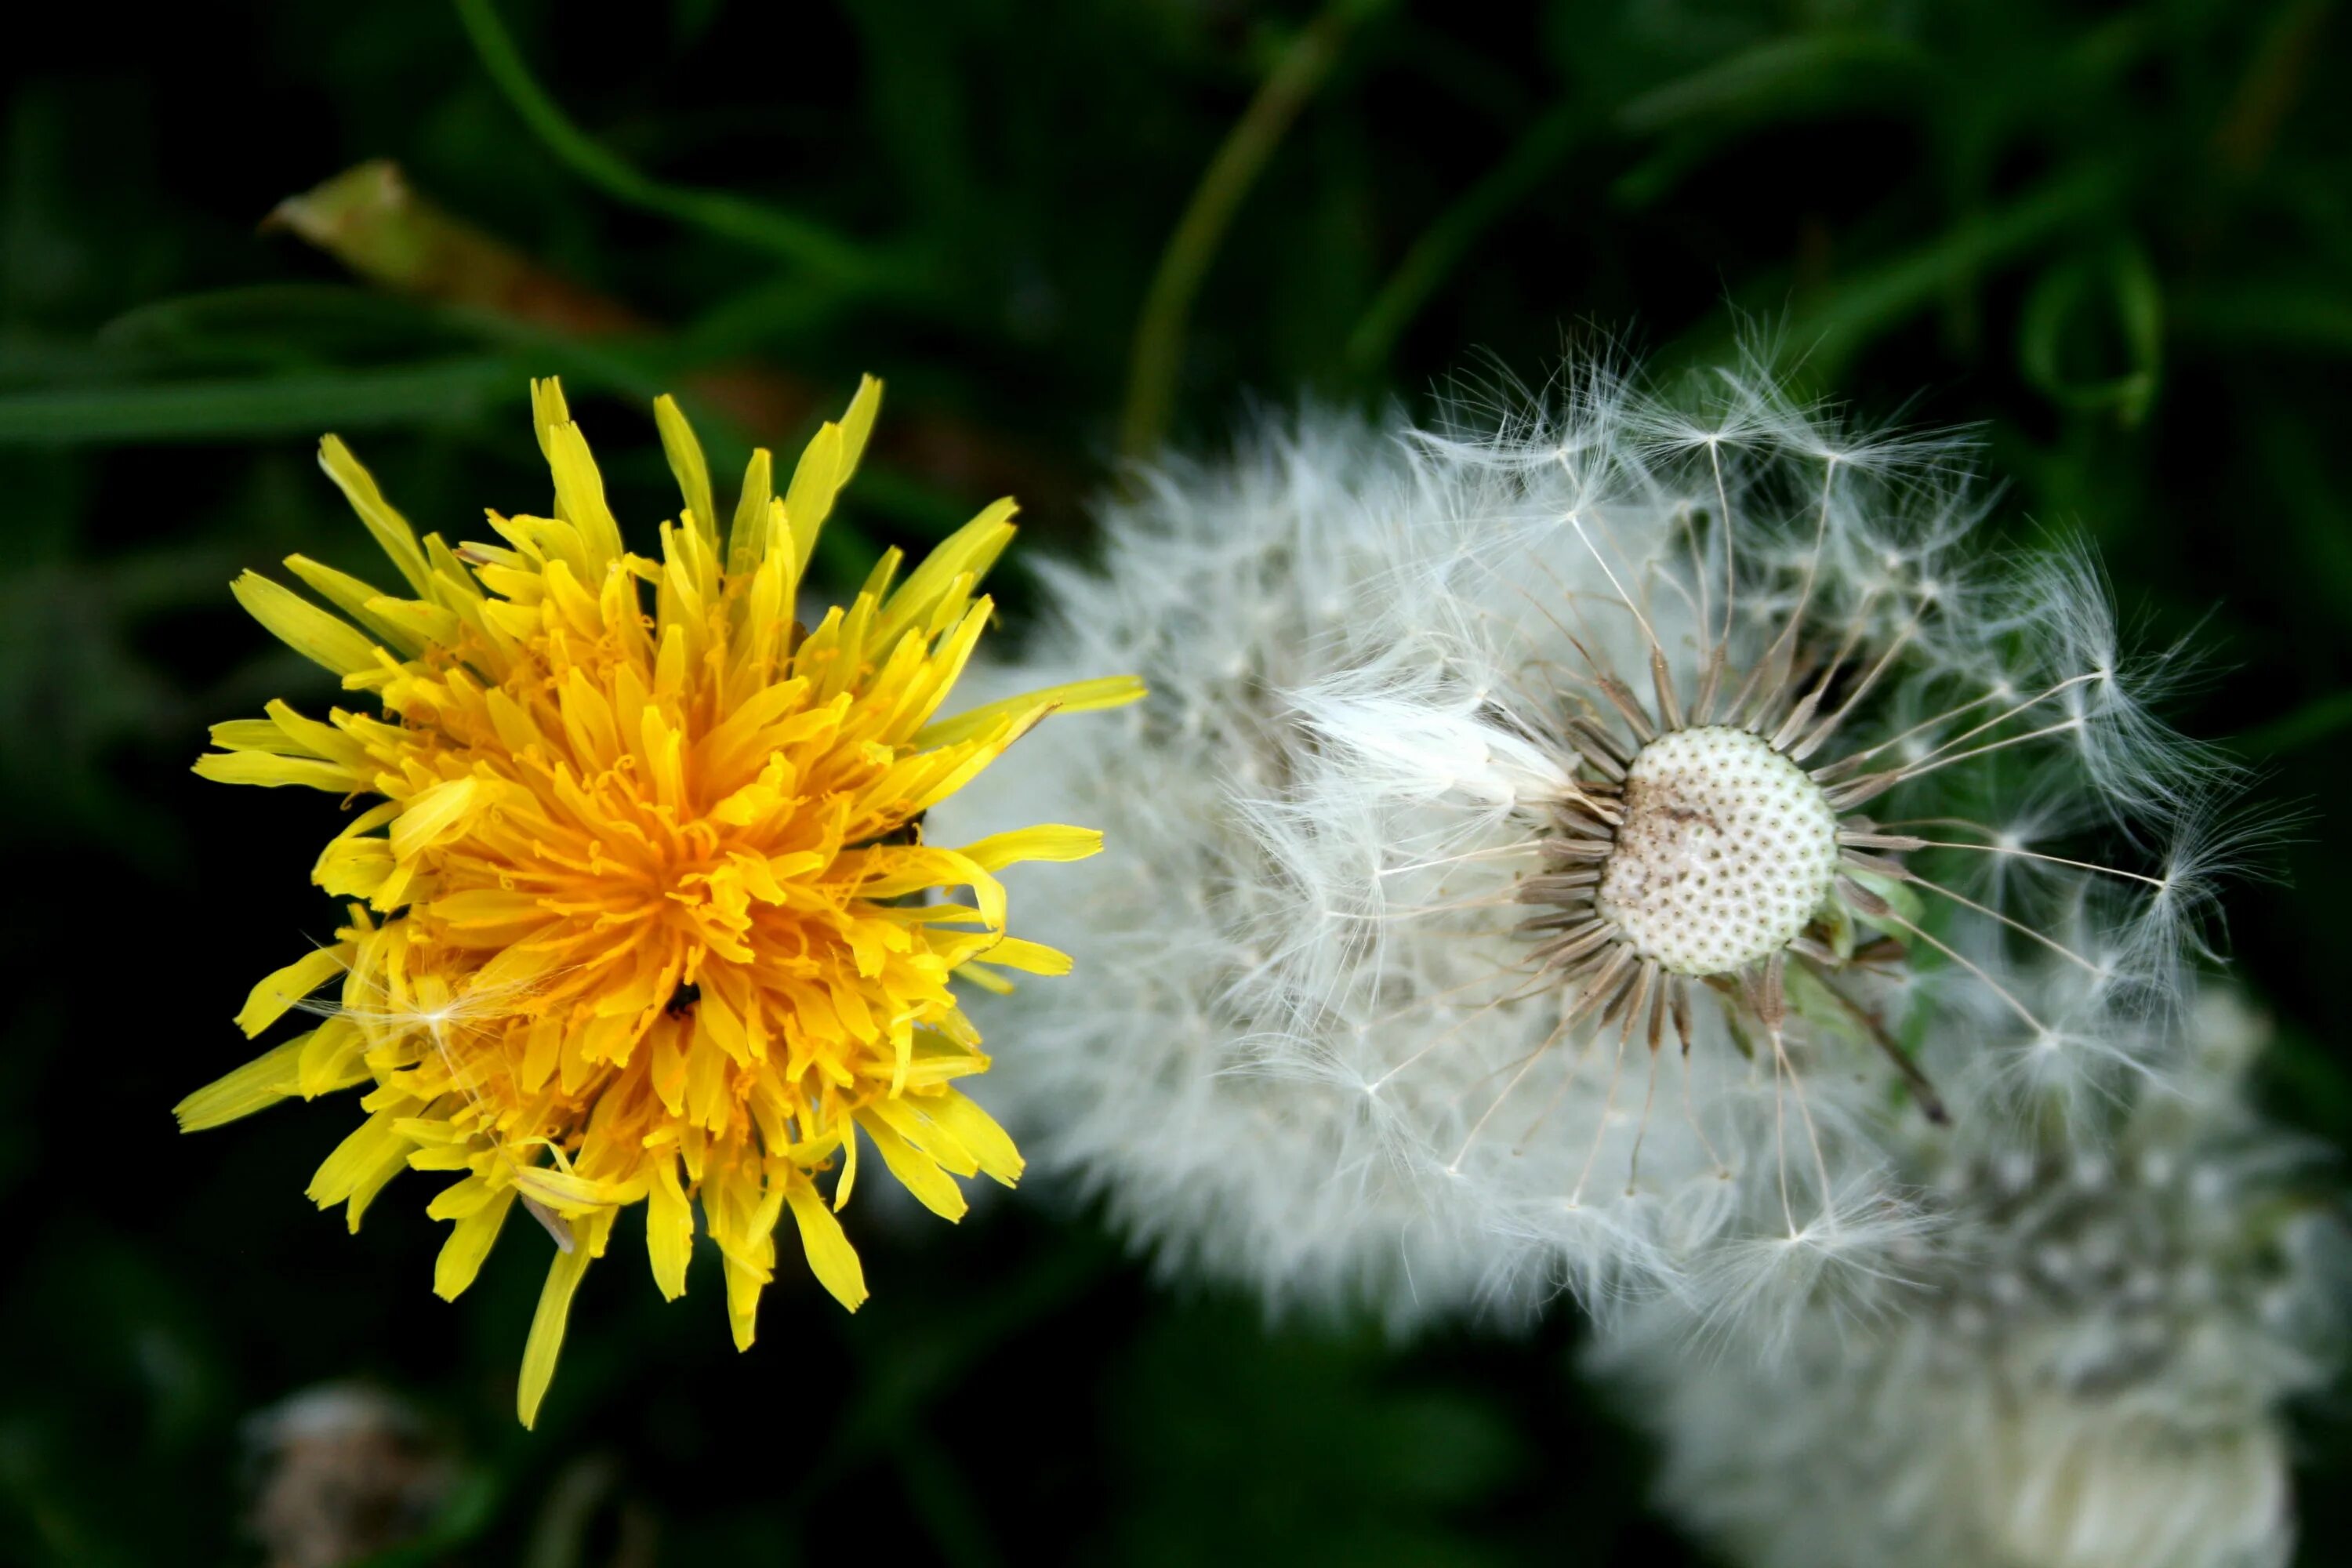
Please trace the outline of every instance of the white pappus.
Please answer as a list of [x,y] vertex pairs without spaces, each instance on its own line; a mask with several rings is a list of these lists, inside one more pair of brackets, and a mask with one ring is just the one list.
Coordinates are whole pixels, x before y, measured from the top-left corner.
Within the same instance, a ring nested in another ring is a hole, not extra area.
[[973,668],[964,682],[985,699],[995,685],[1098,655],[1145,677],[1151,696],[1129,712],[1038,731],[1008,754],[1018,765],[1002,780],[985,773],[933,813],[953,833],[1027,811],[1100,824],[1116,851],[1073,867],[1050,895],[1026,900],[1038,938],[1072,953],[1084,996],[1055,1000],[1034,987],[971,1001],[994,1055],[986,1098],[1030,1157],[1029,1191],[1073,1188],[1097,1198],[1171,1281],[1215,1280],[1260,1293],[1274,1311],[1364,1310],[1400,1329],[1476,1300],[1515,1316],[1541,1300],[1541,1272],[1528,1246],[1507,1247],[1390,1160],[1358,1101],[1323,1084],[1265,1071],[1257,1053],[1289,1015],[1264,986],[1281,876],[1241,803],[1280,792],[1294,761],[1298,731],[1280,693],[1309,679],[1369,583],[1388,570],[1360,520],[1409,505],[1409,477],[1373,426],[1335,416],[1268,427],[1237,458],[1219,467],[1171,464],[1147,478],[1139,498],[1108,509],[1103,569],[1041,565],[1051,596],[1047,624],[1020,670]]
[[[1366,1303],[1397,1325],[1475,1305],[1522,1310],[1564,1284],[1596,1304],[1664,1285],[1749,1306],[1801,1307],[1833,1265],[1865,1288],[1918,1222],[1881,1147],[1889,1117],[1937,1117],[1945,1074],[2011,1091],[1988,1115],[2092,1106],[2146,1060],[2139,1023],[2178,992],[2179,942],[2207,865],[2154,848],[2113,869],[2073,843],[2031,842],[1998,805],[2095,799],[2100,831],[2151,847],[2199,816],[2218,764],[2155,723],[2120,653],[2101,584],[2078,552],[1991,563],[1970,537],[1980,518],[1956,441],[1856,432],[1742,369],[1662,395],[1601,363],[1490,418],[1457,407],[1444,429],[1312,413],[1263,427],[1227,464],[1169,467],[1106,516],[1103,567],[1059,572],[1040,662],[1134,669],[1154,692],[1137,712],[1034,740],[987,783],[1034,814],[1044,791],[1106,828],[1108,851],[1041,934],[1076,956],[1080,984],[996,1026],[999,1079],[1044,1166],[1076,1172],[1171,1268],[1244,1279],[1278,1303]],[[1987,961],[2017,945],[2059,950],[2081,980],[2059,1012],[2007,991]],[[1971,1017],[1965,1051],[1932,1025],[1947,1010]]]

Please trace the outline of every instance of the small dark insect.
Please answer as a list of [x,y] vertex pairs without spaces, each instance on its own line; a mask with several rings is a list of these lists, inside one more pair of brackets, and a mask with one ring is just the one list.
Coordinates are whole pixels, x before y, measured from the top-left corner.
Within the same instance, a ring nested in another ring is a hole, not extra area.
[[845,848],[861,848],[887,846],[912,846],[921,843],[921,827],[928,811],[920,811],[905,822],[875,837],[845,846]]
[[671,1017],[681,1017],[689,1014],[699,998],[700,993],[699,986],[692,983],[684,983],[679,985],[665,1006],[665,1013]]

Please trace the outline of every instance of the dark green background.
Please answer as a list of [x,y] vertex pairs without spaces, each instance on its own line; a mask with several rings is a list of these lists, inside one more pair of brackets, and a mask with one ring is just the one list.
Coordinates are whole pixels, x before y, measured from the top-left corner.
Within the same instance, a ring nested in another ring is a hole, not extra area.
[[[785,371],[837,401],[865,369],[889,378],[884,425],[975,437],[1023,482],[1033,549],[1083,546],[1082,498],[1111,482],[1141,309],[1202,174],[1269,78],[1307,89],[1223,232],[1179,254],[1202,279],[1170,364],[1173,434],[1213,440],[1255,395],[1423,394],[1450,371],[1493,363],[1538,380],[1578,330],[1618,331],[1670,364],[1725,351],[1744,315],[1765,322],[1811,387],[1928,423],[1980,422],[2016,538],[2048,520],[2086,530],[2153,639],[2193,635],[2210,660],[2175,717],[2268,766],[2268,810],[2307,813],[2268,883],[2233,889],[2228,934],[2242,973],[2287,1026],[2267,1089],[2284,1115],[2341,1145],[2352,1106],[2333,1046],[2352,927],[2336,795],[2352,761],[2352,22],[2316,0],[2191,0],[2123,9],[2045,4],[1246,5],[1206,0],[686,5],[605,27],[541,0],[476,7],[354,0],[331,5],[44,7],[63,36],[0,50],[0,952],[6,1016],[0,1048],[0,1562],[249,1562],[240,1420],[303,1384],[357,1375],[415,1398],[463,1454],[467,1479],[425,1562],[602,1565],[650,1521],[662,1563],[848,1561],[1429,1563],[1654,1563],[1692,1553],[1638,1505],[1646,1456],[1570,1376],[1570,1314],[1524,1342],[1466,1334],[1394,1352],[1369,1333],[1263,1332],[1251,1303],[1156,1291],[1083,1215],[1000,1204],[967,1224],[861,1232],[875,1300],[853,1320],[787,1270],[748,1357],[732,1354],[708,1258],[684,1307],[661,1306],[628,1227],[584,1291],[539,1432],[514,1427],[511,1384],[545,1249],[516,1228],[460,1306],[434,1300],[422,1179],[397,1183],[354,1240],[300,1188],[354,1114],[347,1096],[182,1140],[169,1107],[246,1053],[228,1020],[250,984],[333,920],[306,874],[334,813],[319,798],[205,785],[185,772],[209,721],[327,688],[234,610],[226,579],[296,549],[366,570],[365,541],[310,459],[319,431],[341,429],[419,525],[461,535],[483,508],[544,505],[524,377],[562,371],[640,547],[674,507],[643,397],[721,362]],[[611,342],[375,289],[259,219],[281,198],[380,155],[445,208],[658,325]],[[918,543],[989,498],[971,467],[917,443],[888,449],[850,498],[836,571],[893,538]],[[2339,1410],[2303,1412],[2309,1563],[2352,1555]],[[567,149],[517,111],[539,91],[594,142]],[[719,451],[802,438],[807,428],[715,428]],[[550,1500],[591,1498],[584,1531]]]

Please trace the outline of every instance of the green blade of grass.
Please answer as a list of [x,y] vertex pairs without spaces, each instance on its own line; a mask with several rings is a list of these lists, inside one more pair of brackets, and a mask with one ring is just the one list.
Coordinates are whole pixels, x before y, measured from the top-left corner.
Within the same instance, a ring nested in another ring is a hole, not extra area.
[[1767,117],[1788,117],[1864,102],[1916,100],[1935,88],[1937,74],[1928,57],[1916,45],[1889,34],[1835,31],[1774,39],[1639,95],[1619,110],[1618,122],[1628,132],[1654,134],[1709,119],[1735,121]]
[[534,77],[488,0],[456,0],[457,12],[486,70],[532,133],[566,166],[617,201],[658,213],[828,277],[886,289],[908,283],[908,270],[896,260],[815,222],[776,206],[723,192],[675,186],[651,178],[602,145],[574,122]]
[[1573,104],[1561,103],[1544,113],[1501,161],[1479,179],[1417,239],[1349,335],[1344,353],[1349,365],[1360,375],[1375,373],[1386,363],[1399,338],[1446,279],[1492,226],[1531,194],[1575,144],[1583,117]]
[[272,437],[404,424],[466,423],[498,404],[520,401],[526,394],[529,371],[505,356],[472,356],[409,366],[24,393],[0,396],[0,444],[45,446]]
[[2324,739],[2352,725],[2352,690],[2343,690],[2325,696],[2239,736],[2233,743],[2236,749],[2252,758],[2270,758],[2291,752]]
[[1131,458],[1147,458],[1164,437],[1172,408],[1191,306],[1237,209],[1301,110],[1328,77],[1353,28],[1388,5],[1388,0],[1330,0],[1284,52],[1206,167],[1160,257],[1135,328],[1121,431],[1120,451]]

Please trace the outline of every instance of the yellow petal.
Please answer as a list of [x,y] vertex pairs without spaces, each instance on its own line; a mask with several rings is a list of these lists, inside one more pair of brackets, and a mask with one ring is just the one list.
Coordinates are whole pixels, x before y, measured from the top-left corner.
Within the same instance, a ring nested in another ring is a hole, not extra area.
[[552,459],[554,431],[572,420],[559,377],[533,378],[530,387],[535,431],[544,457]]
[[299,1060],[304,1037],[289,1042],[247,1063],[184,1098],[173,1110],[182,1131],[194,1131],[218,1126],[251,1114],[297,1092]]
[[297,1088],[306,1100],[362,1082],[371,1076],[362,1060],[368,1044],[358,1026],[341,1016],[332,1018],[305,1037],[298,1065]]
[[525,1347],[518,1392],[518,1415],[525,1428],[533,1427],[540,1405],[551,1383],[564,1336],[570,1307],[576,1289],[593,1258],[589,1236],[589,1219],[572,1221],[573,1246],[567,1251],[560,1251],[550,1268]]
[[378,668],[377,647],[366,636],[348,623],[309,603],[280,584],[248,570],[231,584],[232,592],[243,607],[269,632],[305,657],[341,676]]
[[955,975],[974,984],[992,994],[1007,995],[1015,994],[1017,988],[1014,983],[980,963],[967,961],[955,968]]
[[379,595],[364,605],[370,623],[421,646],[454,646],[462,635],[463,624],[458,614],[432,604]]
[[1013,1140],[983,1108],[958,1090],[950,1089],[939,1096],[925,1095],[919,1101],[934,1120],[948,1130],[977,1161],[981,1171],[1005,1186],[1013,1186],[1026,1166]]
[[845,1163],[836,1182],[830,1209],[836,1215],[844,1209],[854,1191],[858,1167],[858,1142],[853,1132],[840,1141]]
[[319,949],[269,974],[255,985],[234,1020],[248,1038],[258,1035],[289,1009],[331,978],[347,973],[352,951],[347,943],[331,947]]
[[860,1262],[837,1219],[823,1202],[811,1184],[793,1182],[785,1195],[795,1220],[810,1270],[823,1286],[846,1309],[855,1312],[868,1296]]
[[426,1216],[435,1220],[454,1221],[478,1212],[503,1194],[514,1192],[509,1182],[493,1187],[490,1184],[493,1176],[503,1173],[500,1167],[493,1164],[490,1173],[478,1180],[462,1181],[443,1189],[426,1205]]
[[684,1293],[694,1234],[693,1212],[680,1184],[675,1153],[667,1151],[660,1154],[647,1194],[646,1229],[649,1261],[657,1287],[665,1300],[675,1300]]
[[656,419],[663,447],[695,532],[715,550],[717,521],[709,468],[705,456],[690,425],[673,396],[664,395],[655,400]]
[[853,474],[858,466],[878,413],[884,384],[878,378],[866,374],[861,375],[859,386],[839,423],[842,436],[841,468],[844,482]]
[[784,498],[784,510],[793,546],[793,564],[795,574],[804,572],[820,531],[847,475],[842,467],[843,438],[839,426],[827,421],[809,442],[796,465]]
[[924,1205],[950,1222],[961,1219],[969,1205],[955,1180],[930,1157],[907,1142],[887,1121],[870,1109],[857,1113],[856,1122],[873,1141],[894,1176]]
[[[415,629],[400,621],[377,615],[371,607],[378,599],[392,603],[382,590],[362,580],[298,554],[286,558],[285,565],[335,608],[407,658],[421,654],[427,639],[417,635]],[[435,613],[454,626],[454,617],[437,609]]]
[[622,1201],[625,1189],[620,1183],[599,1181],[546,1166],[524,1166],[514,1173],[514,1184],[529,1195],[569,1215],[605,1207]]
[[[356,1210],[404,1165],[412,1142],[399,1133],[394,1124],[399,1119],[395,1110],[378,1110],[343,1140],[320,1166],[305,1194],[321,1208],[350,1201]],[[358,1213],[351,1215],[352,1228],[357,1229]]]
[[993,871],[1012,864],[1025,862],[1071,862],[1087,858],[1101,851],[1104,836],[1097,830],[1062,825],[1041,825],[990,837],[964,847],[961,853],[984,869]]
[[410,585],[421,595],[431,596],[430,576],[414,530],[404,517],[384,500],[371,473],[360,464],[339,437],[329,434],[320,443],[319,464],[341,490],[359,517]]
[[216,782],[272,787],[296,785],[348,795],[364,787],[363,781],[342,763],[310,758],[276,756],[253,750],[206,753],[198,758],[192,770],[200,776]]
[[480,781],[471,777],[444,781],[408,798],[399,817],[391,824],[390,840],[395,858],[408,861],[427,848],[454,840],[465,833],[483,803]]
[[757,1310],[761,1295],[772,1277],[767,1271],[751,1268],[731,1254],[723,1257],[722,1268],[727,1294],[727,1307],[733,1343],[739,1352],[749,1350],[755,1341]]
[[607,503],[600,472],[579,426],[567,421],[544,433],[560,515],[578,530],[587,552],[587,563],[600,583],[605,567],[624,553],[619,527]]
[[1002,939],[985,950],[985,958],[989,963],[1042,975],[1053,976],[1069,973],[1074,963],[1067,953],[1044,944],[1009,936]]
[[772,497],[772,457],[766,447],[754,448],[749,462],[730,531],[727,575],[730,579],[749,578],[763,558],[766,546],[768,516]]
[[209,726],[211,743],[222,751],[249,751],[277,753],[289,742],[273,720],[264,719],[230,720]]
[[372,763],[365,744],[337,726],[307,718],[282,700],[273,700],[265,705],[265,713],[284,738],[286,744],[271,748],[280,754],[301,754],[339,762],[352,769],[355,775],[362,776]]
[[436,898],[428,907],[434,918],[451,926],[466,927],[538,926],[556,918],[546,908],[542,899],[535,895],[493,888],[475,888]]
[[857,889],[859,898],[878,900],[936,887],[963,885],[972,889],[981,920],[991,928],[1002,930],[1007,915],[1007,895],[1002,883],[974,864],[961,851],[918,846],[868,850],[866,863],[875,868],[871,875],[861,877]]
[[455,1300],[472,1282],[492,1246],[518,1194],[511,1185],[499,1189],[481,1205],[458,1218],[436,1258],[434,1289],[443,1300]]
[[924,621],[959,577],[968,574],[974,583],[983,576],[1019,531],[1009,521],[1018,510],[1014,500],[1004,497],[988,507],[935,548],[892,598],[877,630],[877,641],[885,647],[891,646],[905,630]]
[[1141,699],[1147,690],[1139,677],[1118,676],[1073,682],[986,704],[929,725],[914,736],[915,746],[931,748],[965,742],[988,732],[1007,719],[1044,705],[1059,713],[1074,713],[1119,707]]
[[333,896],[369,897],[379,890],[394,869],[395,864],[387,842],[377,837],[352,837],[331,840],[312,869],[313,882]]

